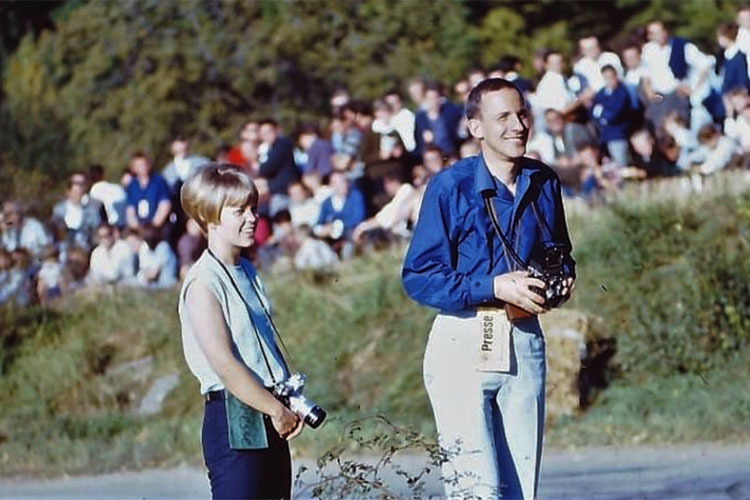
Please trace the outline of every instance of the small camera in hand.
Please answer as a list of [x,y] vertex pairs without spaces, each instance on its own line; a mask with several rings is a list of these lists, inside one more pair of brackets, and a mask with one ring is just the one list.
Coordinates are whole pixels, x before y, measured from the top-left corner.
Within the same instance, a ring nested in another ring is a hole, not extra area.
[[566,281],[570,276],[565,270],[563,263],[565,254],[564,249],[564,245],[550,242],[543,243],[542,260],[541,264],[534,262],[528,267],[529,276],[545,282],[546,288],[542,289],[532,286],[532,290],[545,298],[545,306],[548,308],[556,308],[566,301],[569,296],[569,290],[566,291]]
[[303,374],[297,373],[291,376],[287,379],[276,383],[273,387],[273,394],[278,399],[294,413],[304,420],[307,425],[314,429],[318,428],[325,419],[327,414],[324,409],[306,398],[302,393],[305,384],[306,378]]

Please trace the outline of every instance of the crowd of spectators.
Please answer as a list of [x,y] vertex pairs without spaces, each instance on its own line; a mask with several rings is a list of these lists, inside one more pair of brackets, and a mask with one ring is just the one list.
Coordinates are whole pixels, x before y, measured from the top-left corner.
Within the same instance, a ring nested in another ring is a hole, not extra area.
[[65,193],[45,222],[25,214],[21,203],[12,199],[3,202],[0,247],[0,302],[46,303],[69,291],[85,287],[120,285],[161,289],[175,284],[206,246],[198,225],[187,219],[179,204],[179,190],[183,182],[206,162],[232,163],[248,170],[259,189],[259,221],[250,255],[261,268],[330,270],[354,255],[407,239],[419,213],[421,197],[430,177],[463,157],[479,154],[479,145],[468,133],[462,105],[471,88],[484,78],[499,77],[513,81],[522,91],[532,112],[527,155],[543,161],[559,172],[565,195],[594,201],[626,184],[651,178],[684,175],[708,175],[730,167],[750,167],[750,8],[742,7],[735,23],[724,23],[716,28],[716,41],[723,51],[713,56],[690,41],[674,36],[665,22],[654,21],[616,51],[604,50],[595,35],[578,40],[578,55],[571,63],[557,50],[539,51],[532,62],[535,78],[525,79],[522,60],[508,54],[492,68],[475,68],[448,89],[443,83],[414,79],[404,84],[408,98],[396,87],[373,102],[353,98],[345,88],[337,89],[331,97],[328,123],[303,123],[288,134],[271,118],[246,122],[235,145],[219,147],[211,160],[190,153],[188,140],[178,136],[171,144],[172,160],[156,173],[147,154],[135,152],[117,182],[107,181],[99,164],[70,175]]

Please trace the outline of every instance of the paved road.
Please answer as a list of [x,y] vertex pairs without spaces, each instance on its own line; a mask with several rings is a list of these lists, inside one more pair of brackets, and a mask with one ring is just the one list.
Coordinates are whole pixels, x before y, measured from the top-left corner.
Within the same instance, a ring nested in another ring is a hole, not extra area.
[[[659,447],[589,448],[576,451],[550,451],[546,453],[542,474],[540,497],[546,499],[587,499],[610,500],[652,499],[719,500],[750,500],[750,444],[727,446],[708,444],[700,445]],[[183,466],[178,468],[129,472],[87,477],[69,477],[50,480],[37,480],[18,478],[0,479],[0,499],[70,500],[169,499],[196,499],[209,497],[208,486],[203,469]],[[424,497],[438,497],[441,491],[437,476],[433,474],[428,477]],[[411,470],[417,470],[427,463],[424,456],[403,457],[403,466]],[[386,479],[396,492],[405,495],[408,491],[397,478],[386,475]],[[310,468],[314,468],[310,461],[298,461]],[[296,497],[300,499],[310,498],[308,493]]]

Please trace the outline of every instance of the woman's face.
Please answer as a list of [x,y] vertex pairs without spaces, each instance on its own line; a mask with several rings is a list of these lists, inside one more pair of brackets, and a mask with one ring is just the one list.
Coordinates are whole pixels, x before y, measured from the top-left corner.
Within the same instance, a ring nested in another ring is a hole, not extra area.
[[247,202],[244,206],[225,206],[222,210],[220,216],[220,223],[214,226],[213,234],[232,246],[245,248],[251,246],[254,241],[254,233],[258,219],[257,210],[257,201]]

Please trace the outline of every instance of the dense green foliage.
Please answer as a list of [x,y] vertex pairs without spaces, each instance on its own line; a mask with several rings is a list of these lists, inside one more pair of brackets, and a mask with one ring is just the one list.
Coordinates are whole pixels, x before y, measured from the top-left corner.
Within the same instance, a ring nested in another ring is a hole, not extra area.
[[[548,444],[572,445],[741,438],[750,432],[750,400],[743,385],[750,375],[748,344],[750,336],[749,272],[746,256],[750,224],[750,194],[696,198],[693,205],[663,203],[647,205],[625,203],[570,217],[579,268],[579,283],[572,307],[600,318],[597,334],[615,338],[618,348],[614,381],[584,413],[552,422]],[[121,291],[116,294],[76,297],[54,310],[30,309],[22,310],[0,309],[0,462],[0,473],[25,472],[93,471],[200,460],[199,437],[201,409],[197,383],[187,370],[182,356],[174,292]],[[382,254],[349,262],[338,276],[282,275],[268,278],[278,323],[299,369],[309,375],[308,395],[331,411],[328,423],[319,430],[305,432],[295,445],[302,453],[317,454],[341,438],[348,421],[379,415],[432,437],[432,420],[421,378],[421,359],[433,312],[412,302],[403,293],[399,280],[400,253]],[[155,378],[178,372],[181,384],[167,398],[162,413],[144,418],[133,412]]]
[[[347,86],[354,95],[369,99],[416,76],[453,83],[471,66],[495,64],[500,56],[511,52],[525,60],[527,76],[532,74],[531,57],[535,49],[553,47],[574,55],[576,38],[593,33],[599,35],[606,46],[616,47],[646,21],[659,17],[674,22],[676,32],[699,41],[706,50],[715,50],[713,29],[718,21],[732,18],[739,3],[727,0],[656,1],[647,3],[633,0],[529,2],[409,1],[221,1],[186,2],[155,0],[129,0],[114,2],[69,0],[53,11],[54,3],[31,9],[23,2],[4,2],[0,8],[0,63],[4,69],[0,101],[0,170],[25,180],[0,184],[0,195],[32,196],[46,192],[37,181],[41,177],[54,182],[94,161],[105,164],[113,175],[120,171],[135,148],[148,150],[161,163],[166,157],[169,140],[178,134],[193,138],[197,151],[210,156],[222,141],[233,142],[243,121],[271,114],[289,128],[306,119],[321,119],[328,114],[328,98],[339,85]],[[38,171],[27,183],[23,176]]]

